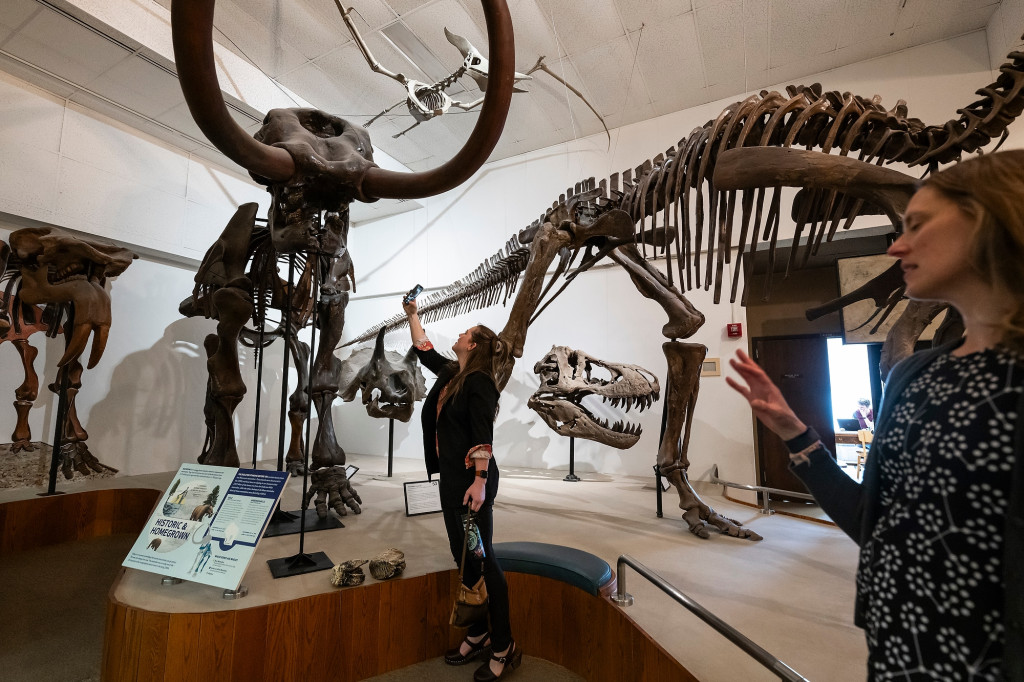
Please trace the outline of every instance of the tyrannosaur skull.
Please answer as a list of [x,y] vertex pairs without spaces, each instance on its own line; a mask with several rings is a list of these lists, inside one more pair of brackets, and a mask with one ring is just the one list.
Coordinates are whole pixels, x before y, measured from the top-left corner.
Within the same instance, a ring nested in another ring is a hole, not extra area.
[[[624,417],[613,422],[608,418],[597,415],[599,411],[622,408],[627,412],[634,406],[643,411],[659,398],[660,387],[657,378],[647,370],[635,365],[607,362],[564,346],[553,346],[547,355],[535,365],[534,372],[540,376],[541,385],[528,401],[528,408],[535,410],[551,428],[561,435],[592,440],[621,449],[627,449],[639,441],[641,426],[628,423]],[[598,377],[594,367],[603,369],[608,378]]]
[[363,348],[356,351],[342,364],[339,394],[343,401],[351,402],[359,391],[368,414],[375,418],[388,418],[406,422],[411,418],[415,402],[423,399],[426,394],[425,381],[417,363],[415,351],[411,349],[405,356],[383,349],[383,331],[378,334],[374,348]]
[[64,354],[57,364],[61,366],[81,356],[92,332],[94,336],[88,367],[94,367],[105,349],[111,322],[110,297],[105,288],[107,278],[121,274],[137,256],[127,249],[96,241],[83,239],[48,228],[24,228],[11,233],[12,265],[16,262],[22,281],[19,295],[22,301],[31,304],[72,304],[74,313],[73,332]]

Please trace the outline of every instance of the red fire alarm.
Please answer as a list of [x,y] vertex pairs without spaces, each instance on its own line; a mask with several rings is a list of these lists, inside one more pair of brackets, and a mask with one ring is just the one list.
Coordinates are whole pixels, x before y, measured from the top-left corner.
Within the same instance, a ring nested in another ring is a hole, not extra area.
[[742,337],[742,323],[730,323],[726,325],[727,338],[738,338]]

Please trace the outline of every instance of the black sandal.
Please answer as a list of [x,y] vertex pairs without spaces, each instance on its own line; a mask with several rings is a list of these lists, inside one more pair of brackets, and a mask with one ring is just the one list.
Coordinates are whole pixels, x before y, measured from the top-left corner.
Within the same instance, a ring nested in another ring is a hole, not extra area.
[[522,659],[522,653],[513,641],[510,646],[508,652],[503,656],[498,656],[492,655],[490,659],[503,664],[504,667],[500,673],[496,675],[490,670],[489,662],[485,663],[475,671],[474,678],[474,682],[492,682],[500,679],[520,666]]
[[485,634],[477,643],[471,642],[468,636],[463,641],[470,646],[470,651],[463,655],[461,652],[461,645],[447,652],[444,657],[446,664],[454,666],[460,666],[471,662],[476,659],[481,655],[489,652],[491,647],[489,635]]

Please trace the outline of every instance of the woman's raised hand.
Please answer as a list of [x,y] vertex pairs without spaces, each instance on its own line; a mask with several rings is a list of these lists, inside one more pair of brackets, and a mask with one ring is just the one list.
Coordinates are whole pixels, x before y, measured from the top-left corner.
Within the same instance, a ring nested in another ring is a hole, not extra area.
[[415,299],[408,301],[406,301],[403,296],[402,303],[403,309],[407,316],[411,316],[417,314],[418,309],[417,304]]
[[755,416],[771,430],[786,441],[802,434],[807,428],[789,406],[781,392],[764,371],[748,356],[742,350],[737,350],[736,358],[729,360],[730,365],[746,383],[746,387],[730,377],[726,377],[727,384],[742,395],[748,402]]

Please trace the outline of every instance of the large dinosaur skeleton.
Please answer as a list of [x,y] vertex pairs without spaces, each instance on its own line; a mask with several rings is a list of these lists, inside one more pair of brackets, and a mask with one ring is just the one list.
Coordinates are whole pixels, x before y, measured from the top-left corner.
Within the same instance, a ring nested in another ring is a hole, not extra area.
[[[978,91],[982,98],[958,111],[959,117],[935,126],[908,117],[904,101],[887,111],[878,99],[824,91],[819,86],[787,88],[787,94],[763,91],[733,105],[656,158],[598,184],[592,178],[568,189],[545,214],[472,274],[424,300],[419,309],[425,322],[448,317],[508,298],[520,273],[523,281],[501,336],[513,350],[501,379],[503,388],[515,359],[521,357],[528,325],[574,278],[606,256],[625,269],[641,295],[656,301],[669,317],[662,330],[668,367],[664,432],[658,451],[658,469],[676,488],[689,531],[706,538],[711,528],[733,536],[760,539],[755,533],[716,513],[697,496],[687,479],[689,434],[698,393],[700,367],[707,350],[703,345],[677,341],[693,336],[705,320],[679,290],[714,287],[714,301],[720,301],[725,265],[732,261],[734,219],[739,207],[740,229],[731,297],[735,301],[741,264],[766,240],[772,271],[781,218],[781,185],[804,186],[794,199],[795,239],[787,269],[798,266],[842,225],[847,229],[857,215],[882,211],[900,231],[900,213],[913,190],[913,177],[876,166],[896,162],[931,169],[978,150],[1006,134],[1007,126],[1024,110],[1024,52],[1012,52],[995,82]],[[405,323],[400,315],[373,328],[352,342]],[[648,261],[649,256],[664,255],[668,270],[663,274]],[[557,278],[565,273],[567,282],[541,305]],[[544,277],[557,256],[559,261],[546,287]],[[568,275],[567,270],[582,251],[580,265]],[[814,151],[796,156],[794,146]],[[902,297],[902,281],[891,296]],[[921,317],[913,301],[908,311]],[[806,157],[822,160],[816,168]]]
[[15,392],[16,425],[12,436],[13,452],[34,450],[28,419],[29,412],[38,395],[39,379],[33,364],[39,351],[29,343],[29,336],[40,331],[53,338],[63,331],[66,349],[57,363],[57,375],[48,389],[57,394],[66,390],[67,405],[61,426],[62,441],[54,446],[59,450],[59,465],[65,477],[70,480],[76,471],[84,475],[117,471],[100,463],[87,447],[88,434],[77,416],[76,397],[82,386],[83,366],[80,361],[91,335],[93,339],[88,364],[89,370],[99,362],[105,349],[111,324],[110,295],[106,288],[107,280],[122,273],[137,256],[129,250],[99,241],[83,239],[49,228],[26,228],[12,232],[9,245],[0,241],[0,329],[0,343],[10,340],[21,357],[25,379]]
[[[348,208],[350,201],[375,201],[380,198],[423,198],[455,188],[475,173],[496,145],[505,121],[513,88],[514,43],[507,5],[501,0],[484,1],[490,52],[489,86],[476,126],[463,148],[446,164],[423,173],[394,173],[375,166],[369,136],[364,129],[328,113],[311,109],[276,109],[269,111],[260,130],[252,138],[234,122],[225,106],[217,78],[212,43],[214,0],[174,0],[171,12],[174,53],[182,90],[194,120],[214,146],[250,172],[273,195],[268,220],[270,252],[276,255],[301,254],[309,269],[309,290],[316,304],[293,308],[307,310],[321,334],[308,377],[308,397],[320,416],[311,460],[312,484],[303,506],[315,495],[329,497],[340,515],[346,505],[358,514],[360,501],[345,475],[345,453],[336,443],[330,407],[337,395],[340,362],[333,352],[341,338],[351,279],[351,259],[347,252]],[[257,250],[253,238],[255,207],[241,207],[235,226],[208,252],[191,307],[218,320],[217,332],[205,340],[211,377],[207,403],[216,422],[214,450],[218,456],[234,454],[233,461],[204,461],[237,466],[237,453],[223,441],[232,438],[231,415],[246,390],[238,368],[238,337],[254,309],[253,292],[279,289],[276,256],[263,259],[267,267],[244,269]],[[282,299],[294,299],[297,292],[288,289]],[[247,274],[265,281],[251,282]]]

